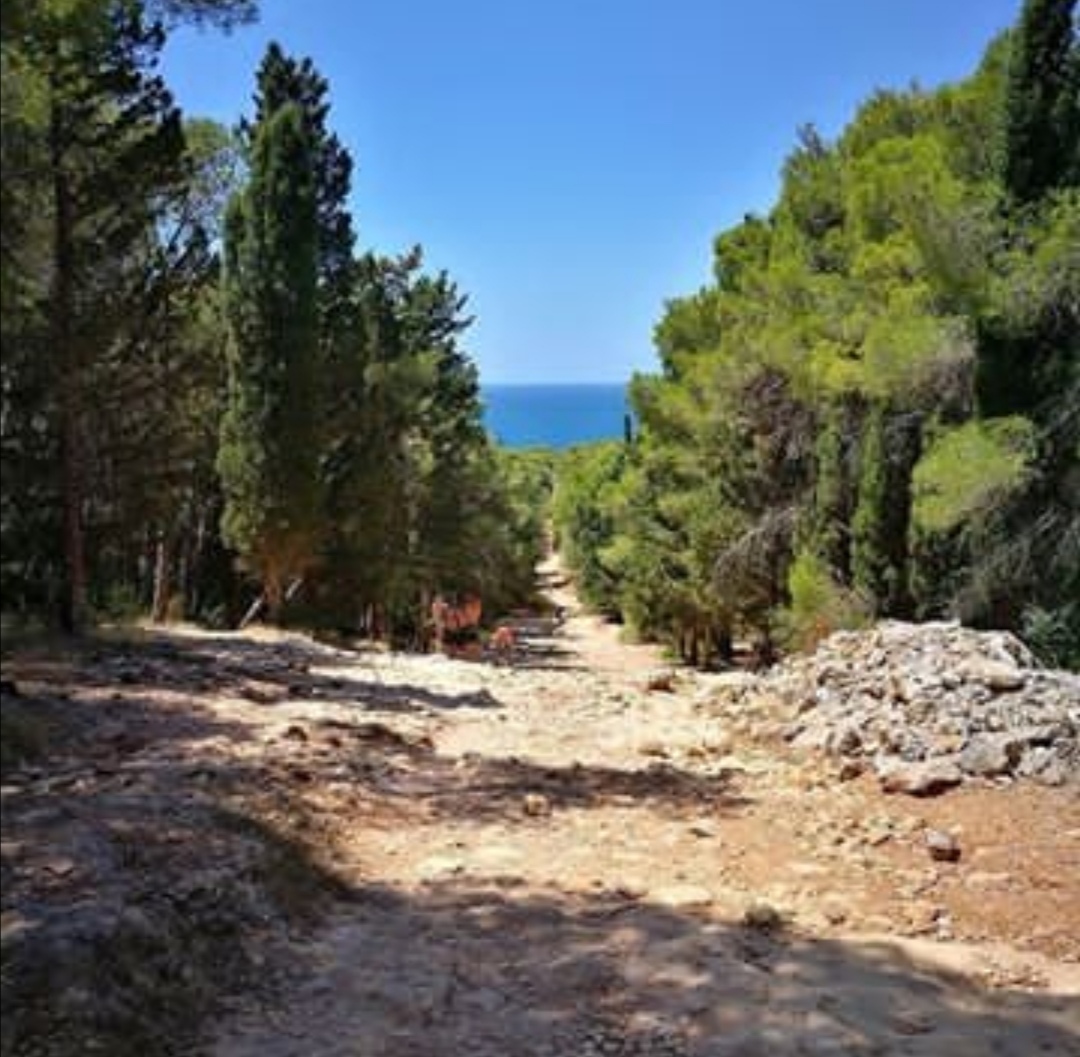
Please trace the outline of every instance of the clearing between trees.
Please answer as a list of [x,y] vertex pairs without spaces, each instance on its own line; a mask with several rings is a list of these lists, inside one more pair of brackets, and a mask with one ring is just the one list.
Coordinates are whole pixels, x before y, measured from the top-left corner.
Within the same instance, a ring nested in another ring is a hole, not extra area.
[[517,615],[513,648],[486,661],[339,649],[288,633],[213,634],[180,628],[60,650],[26,647],[4,663],[4,1054],[205,1053],[221,1057],[325,1055],[685,1055],[695,1057],[813,1055],[1074,1055],[1080,1051],[1080,805],[1073,780],[1057,786],[1011,777],[971,777],[940,797],[891,795],[850,757],[793,748],[777,728],[776,707],[757,709],[749,674],[711,675],[668,669],[654,649],[620,642],[617,630],[582,612],[556,564],[542,567],[551,608]]

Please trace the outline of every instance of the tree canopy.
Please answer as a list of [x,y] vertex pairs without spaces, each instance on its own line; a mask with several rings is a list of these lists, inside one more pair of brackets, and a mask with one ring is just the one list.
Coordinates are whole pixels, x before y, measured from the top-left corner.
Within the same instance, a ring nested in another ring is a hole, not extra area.
[[783,168],[780,197],[768,216],[752,216],[715,239],[713,284],[669,303],[655,333],[662,373],[636,379],[631,391],[641,429],[632,446],[580,453],[567,463],[558,481],[556,515],[566,551],[596,602],[695,661],[724,660],[736,636],[751,639],[766,656],[780,643],[804,645],[834,627],[880,616],[952,616],[1031,630],[1053,628],[1052,660],[1075,662],[1080,654],[1080,497],[1076,485],[1080,436],[1079,187],[1075,163],[1080,102],[1074,1],[1027,0],[1015,28],[990,44],[982,64],[967,80],[934,90],[879,91],[832,143],[807,126]]
[[[261,592],[271,616],[419,641],[432,596],[482,590],[496,607],[528,595],[544,528],[517,492],[540,495],[534,471],[493,450],[482,427],[478,375],[462,340],[470,324],[466,296],[447,273],[427,273],[419,246],[396,258],[358,252],[349,201],[353,160],[331,127],[330,86],[311,62],[272,43],[255,74],[254,112],[234,133],[202,119],[183,120],[155,66],[168,31],[182,21],[228,29],[257,15],[251,0],[47,0],[4,5],[2,243],[3,415],[2,573],[6,612],[80,627],[98,617],[150,612],[231,624]],[[287,610],[288,588],[303,583]]]

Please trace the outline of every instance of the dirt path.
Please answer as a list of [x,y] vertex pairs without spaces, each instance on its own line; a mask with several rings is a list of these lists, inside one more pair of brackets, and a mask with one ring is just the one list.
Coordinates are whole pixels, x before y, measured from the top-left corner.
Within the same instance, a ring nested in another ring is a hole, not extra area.
[[[708,715],[709,680],[683,674],[670,692],[647,689],[662,660],[654,650],[620,643],[616,630],[583,613],[555,567],[546,569],[550,596],[564,618],[520,617],[515,662],[490,667],[435,658],[371,658],[366,679],[404,702],[421,679],[428,704],[368,709],[395,737],[362,790],[321,788],[307,803],[329,829],[326,862],[353,894],[314,939],[294,945],[294,983],[273,1010],[241,1004],[218,1032],[215,1057],[555,1055],[923,1055],[927,1057],[1080,1054],[1080,936],[1075,802],[1046,789],[959,793],[935,803],[885,800],[866,784],[839,782],[826,764],[796,760],[719,727]],[[920,838],[927,821],[963,830],[971,862],[945,866],[929,862]],[[302,748],[319,741],[310,725]]]
[[[718,686],[746,676],[672,672],[654,649],[622,643],[617,630],[582,612],[556,565],[544,568],[552,609],[518,616],[515,650],[486,662],[338,649],[282,633],[213,634],[182,629],[4,660],[4,724],[21,714],[47,750],[32,763],[5,765],[3,784],[4,1055],[44,1057],[85,1050],[241,1057],[577,1057],[584,1054],[674,1057],[987,1057],[1076,1057],[1080,1052],[1080,809],[1074,792],[1026,784],[968,786],[931,801],[884,797],[868,776],[843,781],[837,764],[771,743],[754,714],[729,718],[715,706]],[[923,838],[927,826],[954,832],[964,850],[959,862],[931,862]],[[203,1046],[184,1034],[220,994],[229,995]]]
[[662,663],[661,652],[655,646],[631,644],[625,641],[621,628],[587,611],[577,596],[569,576],[557,556],[553,555],[538,567],[538,576],[541,589],[554,607],[565,616],[557,628],[548,629],[555,652],[564,654],[566,662],[588,672],[631,676],[638,673],[655,671]]

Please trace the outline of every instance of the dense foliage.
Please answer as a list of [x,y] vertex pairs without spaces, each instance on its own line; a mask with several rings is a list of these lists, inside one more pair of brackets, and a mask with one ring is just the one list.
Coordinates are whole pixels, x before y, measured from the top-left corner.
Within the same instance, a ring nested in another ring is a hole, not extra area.
[[447,275],[425,273],[419,247],[397,259],[357,253],[348,202],[353,161],[329,126],[329,86],[310,63],[271,45],[256,75],[255,113],[234,134],[207,121],[184,121],[155,67],[168,30],[179,22],[226,27],[255,17],[253,0],[15,0],[4,4],[2,26],[2,408],[3,488],[0,505],[4,615],[43,618],[76,630],[98,615],[182,616],[221,623],[234,623],[261,592],[272,617],[291,614],[314,623],[396,637],[422,638],[426,611],[435,593],[479,592],[489,607],[507,606],[527,595],[543,538],[538,506],[551,472],[493,450],[483,430],[476,370],[460,341],[469,324],[465,298]]
[[631,391],[640,429],[632,445],[579,451],[559,476],[555,507],[560,540],[590,599],[697,662],[726,660],[736,637],[752,638],[766,657],[779,644],[808,645],[833,628],[879,617],[959,616],[969,622],[1021,628],[1050,662],[1080,663],[1080,110],[1080,58],[1073,0],[1027,0],[1015,29],[992,43],[970,79],[935,90],[881,91],[868,100],[834,143],[807,127],[784,167],[780,198],[767,217],[752,217],[716,238],[713,284],[669,304],[655,334],[662,370],[635,379]]
[[[498,452],[483,433],[477,372],[461,343],[470,323],[465,297],[447,274],[426,272],[419,247],[395,258],[359,252],[348,205],[353,161],[330,127],[329,87],[313,66],[272,44],[257,72],[253,115],[234,132],[181,116],[155,66],[168,29],[182,21],[227,27],[255,16],[253,0],[11,0],[2,12],[0,395],[2,583],[5,613],[44,616],[73,629],[97,615],[139,612],[234,622],[255,596],[314,624],[419,640],[433,596],[475,593],[497,608],[526,596],[541,545],[554,464],[546,454]],[[669,305],[655,332],[661,370],[632,383],[638,430],[627,442],[580,449],[561,460],[552,508],[559,540],[590,601],[701,664],[729,656],[736,638],[753,638],[764,657],[780,644],[810,644],[831,628],[884,616],[943,616],[1020,628],[1048,659],[1077,664],[1080,645],[1080,75],[1074,0],[1026,0],[1015,28],[994,43],[969,79],[934,91],[877,92],[833,143],[806,127],[786,164],[777,205],[716,238],[712,284]]]
[[229,390],[218,461],[225,496],[224,535],[262,580],[272,616],[280,616],[287,582],[310,567],[316,553],[318,456],[315,434],[315,372],[318,361],[316,297],[317,226],[313,147],[298,106],[290,101],[266,119],[252,141],[249,185],[233,199],[226,223],[225,293],[229,333]]

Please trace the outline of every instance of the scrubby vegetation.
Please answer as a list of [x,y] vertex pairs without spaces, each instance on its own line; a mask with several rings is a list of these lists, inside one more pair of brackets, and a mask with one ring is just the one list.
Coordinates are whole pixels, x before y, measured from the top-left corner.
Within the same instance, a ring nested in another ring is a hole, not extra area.
[[971,623],[1020,629],[1053,663],[1080,663],[1080,282],[1080,55],[1071,0],[1029,0],[1012,30],[991,43],[974,75],[936,90],[880,91],[868,100],[833,143],[806,127],[784,166],[780,198],[767,217],[751,216],[715,240],[713,283],[668,305],[655,335],[661,370],[634,380],[631,394],[641,430],[631,445],[578,451],[559,477],[555,511],[562,545],[590,600],[698,662],[725,660],[735,636],[753,637],[767,656],[777,645],[808,646],[828,631],[876,617],[925,618],[949,614]]

